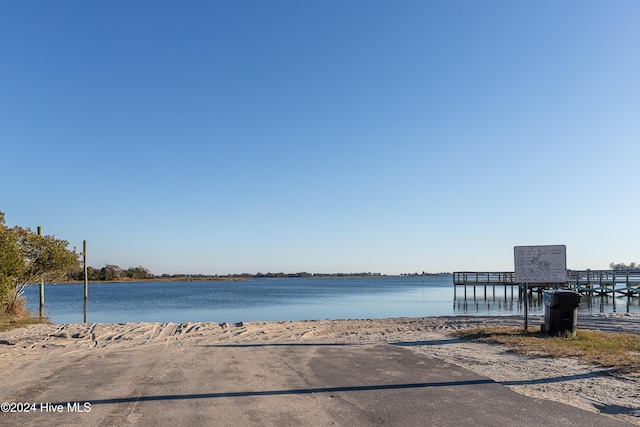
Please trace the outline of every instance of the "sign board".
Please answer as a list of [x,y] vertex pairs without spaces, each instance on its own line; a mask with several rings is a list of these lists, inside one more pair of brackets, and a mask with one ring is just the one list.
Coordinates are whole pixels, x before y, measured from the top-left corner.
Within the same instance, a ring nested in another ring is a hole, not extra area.
[[566,245],[548,245],[546,246],[518,246],[514,247],[515,268],[515,281],[518,283],[553,283],[558,282],[563,283],[567,281],[566,260]]

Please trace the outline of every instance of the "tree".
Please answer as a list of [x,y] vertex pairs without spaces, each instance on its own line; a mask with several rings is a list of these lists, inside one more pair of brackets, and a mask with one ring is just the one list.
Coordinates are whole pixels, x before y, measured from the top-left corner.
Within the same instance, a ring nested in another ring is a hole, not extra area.
[[154,277],[152,273],[148,270],[145,268],[141,266],[133,268],[135,267],[130,268],[126,271],[127,277],[134,279],[140,280],[141,279],[153,279]]
[[12,228],[6,227],[3,212],[0,212],[0,312],[13,313],[19,308],[19,303],[23,291],[26,286],[42,280],[51,282],[65,278],[69,271],[80,266],[79,256],[76,252],[68,249],[68,241],[57,239],[53,236],[41,236],[29,229],[16,226]]
[[[100,281],[101,279],[101,270],[93,267],[87,267],[87,272],[88,280],[91,281]],[[80,279],[83,277],[79,278]]]
[[615,263],[613,262],[609,265],[612,270],[633,270],[640,269],[640,263],[631,262],[629,265],[622,263]]
[[100,276],[101,280],[108,281],[118,280],[126,277],[126,272],[120,267],[116,265],[111,265],[107,264],[101,270]]

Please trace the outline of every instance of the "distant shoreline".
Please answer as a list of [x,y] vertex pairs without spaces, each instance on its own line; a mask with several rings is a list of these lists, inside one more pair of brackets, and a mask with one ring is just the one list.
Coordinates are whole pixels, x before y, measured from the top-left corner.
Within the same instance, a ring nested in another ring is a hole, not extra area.
[[[247,281],[252,279],[271,278],[280,278],[284,279],[291,278],[316,278],[320,279],[325,278],[378,278],[419,277],[424,276],[428,277],[449,275],[452,273],[425,273],[424,275],[416,274],[403,274],[395,275],[359,273],[331,273],[327,274],[317,273],[313,274],[303,273],[285,274],[287,273],[278,273],[274,274],[270,273],[264,274],[259,273],[254,275],[248,274],[243,274],[224,276],[202,276],[198,275],[192,276],[186,275],[182,276],[160,277],[145,279],[122,278],[111,280],[89,280],[88,283],[139,283],[162,282],[206,282],[210,281],[221,282],[238,282]],[[85,283],[81,280],[66,280],[48,284],[80,284]],[[38,282],[30,285],[38,285]]]
[[[89,280],[88,283],[104,284],[109,283],[141,283],[164,282],[187,282],[210,281],[220,281],[235,282],[248,280],[247,278],[229,277],[219,277],[197,278],[178,277],[174,278],[170,278],[137,279],[125,278],[113,280]],[[61,281],[54,283],[45,283],[48,284],[81,284],[85,283],[81,280],[67,281]],[[31,285],[38,285],[36,282]]]

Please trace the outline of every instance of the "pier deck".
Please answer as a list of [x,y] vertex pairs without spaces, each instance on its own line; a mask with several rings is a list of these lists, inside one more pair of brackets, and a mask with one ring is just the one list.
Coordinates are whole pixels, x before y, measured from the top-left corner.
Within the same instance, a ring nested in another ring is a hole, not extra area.
[[[619,293],[631,297],[640,296],[640,270],[568,270],[566,282],[558,283],[547,283],[525,284],[530,292],[537,291],[542,293],[542,290],[556,287],[574,290],[584,294],[598,294],[602,295]],[[521,292],[525,287],[524,283],[515,282],[515,272],[453,272],[454,296],[458,287],[463,285],[465,299],[467,294],[467,287],[472,287],[475,298],[477,287],[484,288],[484,293],[486,298],[488,288],[492,288],[495,296],[495,287],[504,287],[506,293],[509,286],[513,295],[513,287],[518,287]]]
[[630,297],[640,295],[640,270],[586,270],[584,271],[569,271],[567,284],[570,288],[582,293],[611,294],[619,293],[624,294]]

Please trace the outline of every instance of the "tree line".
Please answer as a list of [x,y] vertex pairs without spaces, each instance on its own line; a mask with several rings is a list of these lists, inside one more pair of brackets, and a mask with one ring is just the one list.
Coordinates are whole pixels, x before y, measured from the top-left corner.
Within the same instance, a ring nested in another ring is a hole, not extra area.
[[[364,272],[360,273],[310,273],[306,272],[290,273],[263,273],[259,272],[255,274],[245,273],[221,275],[191,274],[169,274],[155,275],[145,268],[141,266],[124,269],[116,265],[108,264],[101,268],[87,267],[87,276],[89,281],[109,281],[132,280],[184,280],[188,281],[193,280],[236,280],[256,278],[291,278],[324,277],[358,277],[381,276],[381,273]],[[77,270],[68,272],[67,281],[80,281],[84,279],[84,274],[82,270]]]
[[609,264],[610,269],[615,270],[640,270],[640,263],[632,262],[629,264],[613,262]]
[[[124,269],[116,265],[108,264],[101,268],[87,267],[87,279],[90,281],[108,281],[131,280],[143,280],[154,279],[157,277],[147,269],[141,266]],[[84,273],[81,269],[76,271],[70,271],[67,276],[68,281],[78,281],[84,279]]]

